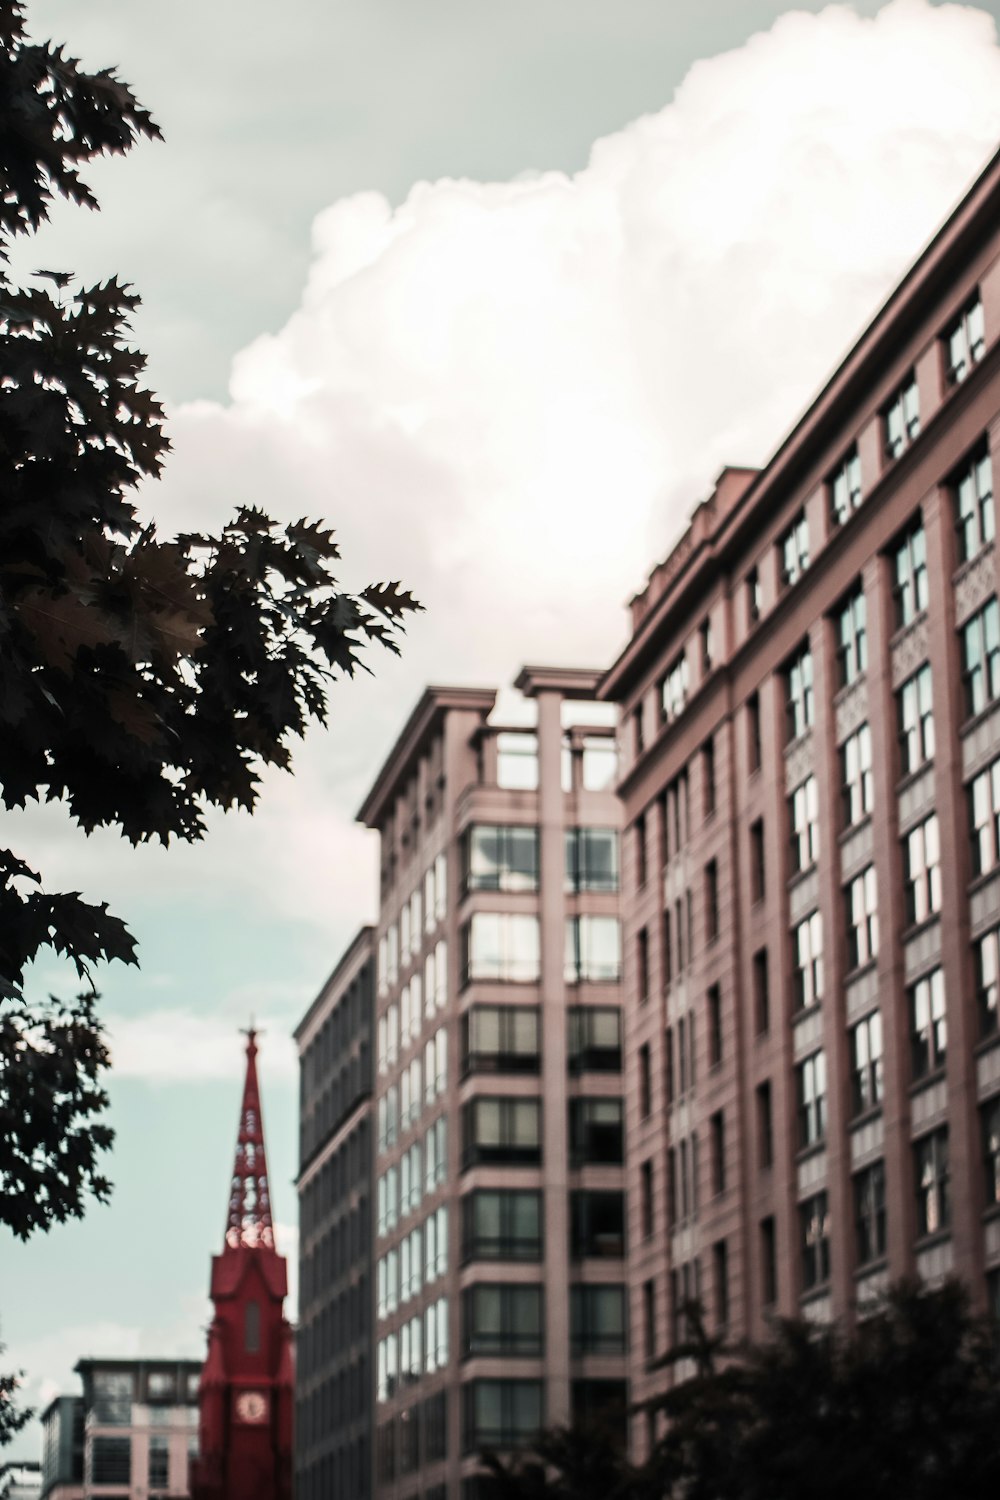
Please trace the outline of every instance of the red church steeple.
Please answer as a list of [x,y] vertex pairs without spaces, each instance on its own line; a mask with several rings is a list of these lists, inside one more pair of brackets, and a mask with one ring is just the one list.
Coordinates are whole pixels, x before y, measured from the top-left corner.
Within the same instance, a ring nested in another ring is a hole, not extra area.
[[191,1500],[290,1500],[292,1492],[292,1423],[294,1392],[291,1330],[282,1313],[287,1287],[286,1263],[275,1247],[256,1063],[256,1031],[248,1031],[246,1071],[223,1250],[212,1260],[211,1295],[215,1311],[208,1335],[208,1349],[200,1385],[199,1457],[191,1462]]

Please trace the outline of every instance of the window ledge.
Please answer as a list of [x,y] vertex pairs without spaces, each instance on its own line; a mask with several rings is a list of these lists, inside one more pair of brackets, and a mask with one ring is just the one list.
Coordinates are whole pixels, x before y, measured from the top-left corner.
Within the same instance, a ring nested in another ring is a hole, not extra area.
[[872,822],[872,814],[870,810],[861,816],[857,821],[844,827],[837,835],[838,846],[842,847],[852,839],[861,830]]
[[796,1165],[799,1165],[825,1152],[827,1145],[827,1138],[825,1135],[820,1139],[797,1149],[795,1157]]
[[920,1253],[950,1241],[952,1236],[950,1224],[934,1232],[917,1236],[914,1242],[914,1253]]
[[888,1269],[888,1256],[884,1254],[874,1259],[856,1267],[853,1272],[853,1281],[859,1282],[874,1274]]
[[914,1080],[909,1086],[908,1093],[911,1098],[929,1089],[946,1078],[946,1064],[940,1064],[927,1073]]
[[889,638],[889,649],[892,653],[910,633],[914,633],[917,629],[926,623],[928,619],[928,611],[924,609],[914,615],[912,619],[896,628]]
[[909,771],[897,781],[894,790],[896,797],[902,796],[934,766],[935,758],[931,756]]
[[882,1104],[879,1103],[871,1106],[851,1117],[847,1127],[849,1132],[854,1132],[868,1125],[883,1114]]
[[844,985],[852,984],[871,971],[877,969],[878,963],[878,953],[867,959],[862,963],[845,971],[842,981]]

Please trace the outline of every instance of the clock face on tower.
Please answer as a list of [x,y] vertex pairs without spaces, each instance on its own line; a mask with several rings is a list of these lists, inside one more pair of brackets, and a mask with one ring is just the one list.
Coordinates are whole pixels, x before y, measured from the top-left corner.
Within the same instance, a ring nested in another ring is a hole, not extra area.
[[265,1393],[257,1391],[242,1391],[235,1397],[234,1408],[236,1420],[242,1423],[258,1425],[266,1421],[268,1413],[268,1399]]

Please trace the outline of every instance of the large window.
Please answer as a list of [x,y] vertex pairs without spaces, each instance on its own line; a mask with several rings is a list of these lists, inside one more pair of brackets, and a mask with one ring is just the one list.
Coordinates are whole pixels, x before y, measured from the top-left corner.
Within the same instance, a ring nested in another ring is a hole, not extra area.
[[571,1353],[575,1356],[587,1354],[617,1354],[626,1352],[626,1298],[623,1284],[577,1284],[570,1288]]
[[962,632],[963,662],[963,680],[966,712],[970,715],[977,714],[1000,696],[1000,605],[994,596],[965,625]]
[[536,1099],[503,1097],[479,1097],[467,1103],[463,1111],[464,1141],[463,1166],[467,1168],[479,1164],[495,1164],[529,1166],[539,1165],[542,1157],[541,1140],[541,1103]]
[[813,663],[810,649],[807,643],[785,667],[786,729],[786,738],[790,742],[802,735],[812,726],[814,719]]
[[102,1425],[127,1426],[131,1421],[131,1406],[133,1390],[132,1376],[126,1372],[96,1371],[93,1380],[93,1411],[95,1421]]
[[507,1357],[542,1355],[544,1339],[544,1310],[541,1286],[501,1283],[472,1285],[463,1294],[463,1353],[468,1356],[486,1355]]
[[801,1148],[813,1146],[825,1139],[827,1115],[827,1088],[825,1051],[820,1050],[803,1061],[796,1069],[796,1080],[798,1123],[798,1143]]
[[682,713],[686,704],[689,688],[689,672],[686,653],[681,653],[668,670],[660,684],[661,718],[663,722],[670,722]]
[[1000,757],[973,779],[969,791],[970,819],[971,823],[973,874],[980,875],[992,870],[1000,861]]
[[536,982],[540,976],[540,947],[538,916],[525,914],[476,912],[463,930],[465,978],[470,981]]
[[565,831],[565,889],[570,892],[588,891],[615,892],[619,890],[619,843],[617,830],[609,828],[574,828]]
[[919,434],[920,427],[918,386],[914,373],[911,371],[883,413],[883,437],[886,456],[895,460]]
[[875,867],[870,865],[853,879],[846,889],[847,930],[849,967],[854,968],[867,963],[878,955],[879,931],[877,908],[877,881]]
[[945,1066],[947,1043],[947,1026],[945,992],[943,969],[937,968],[913,985],[910,994],[911,1048],[913,1078],[919,1079]]
[[933,814],[908,833],[904,840],[904,883],[907,921],[912,924],[921,922],[940,910],[942,889],[941,881],[939,827],[937,815]]
[[618,751],[614,738],[609,736],[588,736],[583,739],[582,754],[582,784],[584,790],[599,791],[609,789],[615,785],[618,771]]
[[933,718],[931,666],[927,662],[901,686],[898,694],[901,770],[904,775],[912,773],[933,758],[935,749],[934,723]]
[[965,561],[973,557],[985,546],[993,541],[995,534],[995,518],[991,459],[984,443],[976,452],[963,469],[953,479],[953,487],[959,560]]
[[800,1009],[820,1001],[823,993],[822,920],[821,915],[817,910],[793,928],[793,978],[796,1007]]
[[169,1440],[165,1434],[151,1434],[149,1440],[148,1471],[148,1483],[150,1491],[166,1491],[169,1484]]
[[567,1011],[568,1035],[568,1067],[571,1072],[617,1072],[621,1070],[622,1056],[622,1026],[621,1013],[618,1008],[574,1006]]
[[907,530],[896,544],[893,551],[895,622],[898,629],[907,625],[928,607],[928,583],[926,537],[922,520],[918,518]]
[[90,1450],[90,1484],[95,1485],[121,1485],[128,1487],[131,1482],[131,1441],[129,1437],[114,1437],[95,1435],[91,1441]]
[[804,512],[800,512],[792,524],[779,540],[778,545],[780,574],[783,585],[787,587],[793,586],[809,567],[809,547],[808,522]]
[[950,1225],[950,1213],[948,1131],[946,1127],[935,1131],[916,1142],[913,1147],[918,1237],[937,1233]]
[[862,482],[860,458],[856,446],[850,450],[840,467],[831,478],[829,482],[831,513],[834,524],[843,525],[854,510],[860,506],[862,499]]
[[950,384],[959,384],[966,378],[974,364],[981,360],[985,351],[985,328],[983,304],[978,291],[944,334],[946,375]]
[[625,1211],[624,1194],[619,1191],[595,1191],[579,1190],[570,1194],[570,1254],[573,1259],[593,1258],[620,1259],[625,1255]]
[[565,926],[565,979],[567,983],[589,982],[618,982],[621,971],[621,942],[619,921],[617,917],[586,914],[567,918]]
[[884,1163],[878,1160],[853,1178],[856,1237],[857,1265],[864,1266],[883,1257],[886,1252],[886,1216]]
[[475,1006],[462,1017],[463,1043],[463,1063],[465,1072],[538,1072],[540,1065],[540,1011],[535,1007],[491,1006]]
[[810,775],[792,794],[789,800],[791,828],[792,867],[795,872],[802,871],[814,864],[818,856],[819,837],[818,816],[818,788],[815,776]]
[[852,827],[872,811],[874,796],[871,733],[869,724],[865,723],[846,739],[840,749],[844,820],[845,828]]
[[464,840],[465,882],[467,890],[510,891],[532,891],[538,889],[538,831],[536,827],[508,826],[474,826],[468,830]]
[[624,1116],[622,1100],[609,1098],[579,1098],[569,1101],[569,1131],[570,1149],[574,1166],[609,1164],[621,1164],[624,1158]]
[[538,742],[535,733],[513,732],[504,732],[497,735],[497,784],[500,788],[516,790],[535,790],[538,785]]
[[857,680],[867,670],[867,642],[865,594],[859,584],[840,604],[835,617],[837,640],[836,655],[839,686],[846,686]]
[[544,1424],[543,1383],[539,1380],[476,1380],[463,1386],[464,1412],[464,1448],[466,1452],[476,1452],[482,1449],[507,1449],[525,1445],[538,1434]]
[[881,1015],[877,1009],[852,1028],[850,1035],[852,1104],[854,1114],[859,1114],[881,1103],[883,1092],[883,1047]]
[[981,1036],[990,1035],[998,1029],[998,1013],[1000,1009],[1000,928],[994,928],[979,939],[974,948],[977,1000]]
[[799,1224],[803,1290],[807,1291],[828,1281],[830,1272],[829,1215],[827,1194],[823,1191],[799,1205]]
[[463,1255],[466,1260],[481,1260],[537,1261],[541,1259],[543,1242],[542,1197],[540,1192],[508,1189],[476,1190],[463,1198]]

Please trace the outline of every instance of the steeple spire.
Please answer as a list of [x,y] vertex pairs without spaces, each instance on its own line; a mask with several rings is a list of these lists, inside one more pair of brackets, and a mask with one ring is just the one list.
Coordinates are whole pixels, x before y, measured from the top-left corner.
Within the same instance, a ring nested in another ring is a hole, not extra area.
[[225,1250],[245,1248],[275,1251],[261,1108],[256,1069],[256,1031],[252,1025],[247,1031],[246,1071],[225,1238]]

